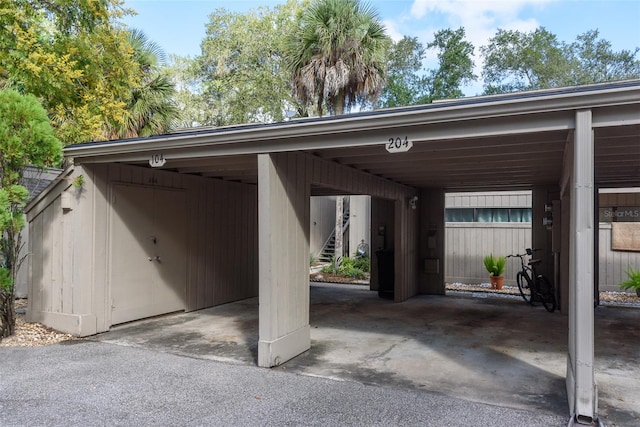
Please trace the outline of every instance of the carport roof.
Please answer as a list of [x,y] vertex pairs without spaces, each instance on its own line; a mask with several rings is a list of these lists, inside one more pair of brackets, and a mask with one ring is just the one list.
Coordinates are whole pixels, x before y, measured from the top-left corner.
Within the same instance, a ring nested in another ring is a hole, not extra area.
[[[378,110],[335,117],[299,119],[287,122],[189,130],[153,137],[77,144],[65,147],[65,155],[74,158],[77,163],[96,163],[119,162],[148,166],[151,155],[162,154],[167,161],[162,169],[248,183],[257,183],[257,154],[274,152],[301,151],[406,185],[416,187],[437,187],[452,191],[527,188],[538,185],[557,185],[561,179],[566,143],[572,139],[576,111],[590,109],[593,114],[596,184],[603,186],[640,186],[640,79],[612,83],[459,99],[420,106]],[[413,148],[405,153],[387,153],[386,144],[395,137],[413,141]]]

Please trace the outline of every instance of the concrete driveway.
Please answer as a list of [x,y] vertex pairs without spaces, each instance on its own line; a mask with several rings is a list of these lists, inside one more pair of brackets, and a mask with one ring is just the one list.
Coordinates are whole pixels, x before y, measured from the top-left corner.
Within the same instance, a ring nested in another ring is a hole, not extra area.
[[[423,390],[475,402],[557,416],[569,416],[565,384],[568,327],[566,316],[559,313],[548,313],[541,307],[530,307],[519,298],[491,298],[481,294],[470,296],[420,296],[401,303],[394,303],[380,298],[364,286],[350,285],[312,284],[310,310],[312,349],[275,369],[312,376],[413,390]],[[195,312],[175,314],[119,326],[106,333],[95,336],[95,340],[199,358],[255,366],[257,358],[258,323],[258,302],[255,298]],[[637,363],[640,352],[640,310],[622,307],[601,307],[596,310],[596,377],[599,389],[599,414],[608,425],[640,425],[640,368]]]

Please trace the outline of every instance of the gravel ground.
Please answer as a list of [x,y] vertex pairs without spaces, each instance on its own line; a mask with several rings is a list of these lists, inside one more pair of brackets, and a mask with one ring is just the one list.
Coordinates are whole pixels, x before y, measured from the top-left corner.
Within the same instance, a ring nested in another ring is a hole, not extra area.
[[70,340],[75,338],[68,334],[62,333],[38,323],[29,323],[25,321],[25,316],[24,311],[27,306],[27,299],[20,299],[15,301],[16,315],[16,327],[15,334],[0,341],[0,347],[30,347],[43,346]]
[[[38,323],[29,323],[25,321],[24,311],[27,306],[27,299],[18,299],[16,303],[16,329],[15,334],[0,341],[0,347],[31,347],[44,346],[70,340],[80,340],[72,336],[55,330]],[[477,292],[491,294],[496,297],[520,298],[518,287],[504,286],[502,290],[491,289],[490,284],[466,284],[454,283],[447,285],[447,291],[464,293],[471,292]],[[640,306],[640,298],[631,293],[619,292],[600,292],[601,303],[605,305]],[[367,280],[352,280],[327,274],[311,277],[312,281],[334,282],[360,284],[366,284]]]

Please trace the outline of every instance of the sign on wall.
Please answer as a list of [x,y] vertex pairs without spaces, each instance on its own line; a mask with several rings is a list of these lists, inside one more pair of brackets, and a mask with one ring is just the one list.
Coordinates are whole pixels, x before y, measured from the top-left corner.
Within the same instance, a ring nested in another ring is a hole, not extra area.
[[640,252],[640,222],[612,222],[612,233],[611,240],[612,250],[627,251],[636,251]]
[[152,167],[163,167],[166,162],[166,160],[163,154],[159,153],[156,153],[151,155],[149,161],[149,165]]
[[616,207],[604,207],[599,209],[599,218],[600,222],[640,222],[640,207],[636,206],[620,206]]
[[390,137],[385,144],[386,150],[390,153],[397,153],[406,152],[410,150],[413,146],[413,142],[407,136],[402,137]]

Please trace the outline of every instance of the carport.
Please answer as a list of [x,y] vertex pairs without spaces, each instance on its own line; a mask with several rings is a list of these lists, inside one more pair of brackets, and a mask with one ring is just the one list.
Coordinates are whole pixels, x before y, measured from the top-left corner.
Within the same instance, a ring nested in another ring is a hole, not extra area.
[[[112,325],[114,240],[113,232],[118,186],[135,187],[142,192],[130,198],[133,211],[137,203],[145,203],[146,212],[156,215],[165,205],[182,206],[171,219],[153,219],[175,237],[181,217],[187,228],[184,309],[192,310],[259,295],[259,366],[276,366],[310,348],[308,266],[309,196],[324,194],[366,194],[372,197],[372,229],[381,224],[392,230],[391,247],[395,252],[395,301],[404,301],[418,294],[444,294],[444,195],[446,191],[529,189],[533,191],[533,246],[546,249],[543,270],[559,284],[561,308],[568,316],[569,332],[566,382],[571,413],[584,422],[597,418],[597,393],[594,375],[594,254],[595,190],[600,186],[632,186],[640,184],[640,80],[626,82],[457,100],[416,107],[382,110],[337,117],[304,119],[281,123],[188,131],[150,138],[81,144],[65,148],[65,155],[74,159],[75,169],[27,208],[31,235],[44,237],[33,246],[32,271],[40,263],[46,271],[53,253],[45,236],[54,220],[74,211],[76,229],[59,228],[67,249],[61,262],[74,272],[51,284],[46,273],[35,271],[30,287],[29,312],[33,319],[82,336],[106,330]],[[166,281],[162,255],[153,254],[145,261],[154,266],[151,273]],[[398,140],[412,146],[408,151],[391,153],[386,148]],[[141,232],[133,243],[148,241],[155,250],[155,232]],[[82,253],[92,255],[86,266],[72,261]],[[543,218],[554,215],[551,232],[543,224]],[[171,198],[170,191],[181,191],[187,194]],[[417,210],[408,200],[418,196]],[[81,175],[84,184],[73,185]],[[224,286],[219,277],[226,270]]]

